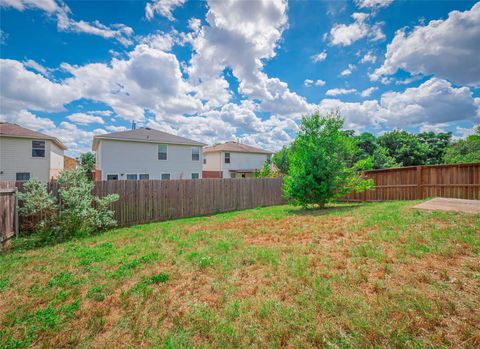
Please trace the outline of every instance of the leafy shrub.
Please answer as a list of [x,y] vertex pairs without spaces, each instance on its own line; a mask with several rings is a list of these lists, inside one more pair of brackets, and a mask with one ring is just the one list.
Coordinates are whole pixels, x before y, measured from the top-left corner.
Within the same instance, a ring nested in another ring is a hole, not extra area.
[[60,173],[57,180],[59,187],[59,203],[47,190],[47,185],[35,179],[25,182],[25,191],[18,196],[24,202],[20,214],[27,216],[40,216],[40,224],[36,225],[34,230],[42,234],[45,239],[58,241],[77,236],[86,235],[115,226],[116,222],[113,218],[114,213],[108,206],[119,199],[118,194],[113,194],[100,198],[92,194],[95,184],[86,177],[84,170],[65,170]]
[[366,180],[360,177],[361,170],[372,166],[371,159],[362,160],[361,162],[353,163],[353,159],[357,148],[355,138],[349,136],[342,130],[344,121],[338,113],[331,114],[323,117],[316,113],[302,119],[299,132],[289,153],[289,174],[285,177],[283,190],[285,196],[295,204],[304,206],[315,205],[323,207],[326,203],[342,197],[352,191],[360,192],[373,186],[372,180]]
[[27,222],[28,226],[25,228],[30,231],[34,230],[44,232],[50,230],[55,219],[55,215],[58,209],[55,198],[49,193],[48,194],[47,184],[37,179],[32,179],[24,183],[24,191],[18,193],[18,199],[24,203],[19,210],[20,215],[31,218]]

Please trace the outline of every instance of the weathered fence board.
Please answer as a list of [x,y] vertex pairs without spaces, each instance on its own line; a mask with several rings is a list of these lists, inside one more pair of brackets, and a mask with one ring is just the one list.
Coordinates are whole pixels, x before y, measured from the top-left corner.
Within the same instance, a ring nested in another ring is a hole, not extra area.
[[365,171],[365,176],[374,180],[375,186],[374,190],[367,191],[363,193],[352,193],[345,198],[345,201],[376,201],[399,200],[409,200],[424,199],[430,197],[440,197],[466,199],[480,199],[480,163],[474,163],[470,164],[457,164],[443,165],[421,166]]
[[[281,191],[282,178],[254,178],[250,179],[240,178],[238,179],[214,179],[180,180],[103,181],[95,182],[94,194],[100,197],[110,194],[118,194],[120,199],[111,205],[119,226],[126,226],[170,219],[196,216],[243,209],[282,204],[286,203]],[[48,190],[58,196],[58,182],[48,182]],[[9,182],[9,187],[17,186],[20,191],[24,188],[22,182]],[[20,222],[20,226],[32,225],[32,220]]]
[[10,239],[15,233],[18,228],[17,214],[16,209],[17,205],[16,198],[16,193],[15,182],[2,182],[0,185],[0,251],[3,247],[7,247]]

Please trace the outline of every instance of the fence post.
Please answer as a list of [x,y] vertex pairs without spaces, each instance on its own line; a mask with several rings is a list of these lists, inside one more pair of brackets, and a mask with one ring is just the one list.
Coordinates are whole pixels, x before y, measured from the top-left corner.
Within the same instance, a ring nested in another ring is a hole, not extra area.
[[19,233],[19,212],[18,199],[18,189],[19,188],[15,187],[15,193],[14,191],[15,201],[15,234],[17,239],[18,239]]
[[416,177],[417,187],[417,199],[423,199],[422,174],[422,166],[417,166],[417,173]]

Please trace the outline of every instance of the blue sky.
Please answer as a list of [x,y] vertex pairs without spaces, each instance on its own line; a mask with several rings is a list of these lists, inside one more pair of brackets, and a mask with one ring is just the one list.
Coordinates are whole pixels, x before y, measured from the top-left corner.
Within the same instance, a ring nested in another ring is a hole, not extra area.
[[379,134],[391,129],[452,131],[457,138],[468,135],[480,118],[480,4],[473,1],[410,1],[388,0],[324,1],[190,1],[186,0],[107,1],[1,0],[0,119],[12,122],[56,136],[66,144],[72,156],[89,150],[93,135],[130,129],[131,121],[212,144],[240,137],[244,142],[275,150],[293,139],[301,116],[317,110],[324,114],[338,109],[346,120],[346,128]]

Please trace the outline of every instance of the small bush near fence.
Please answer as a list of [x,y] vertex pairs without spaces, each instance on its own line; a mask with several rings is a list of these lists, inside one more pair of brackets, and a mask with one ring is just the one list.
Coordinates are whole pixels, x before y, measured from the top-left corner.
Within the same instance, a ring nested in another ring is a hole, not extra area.
[[43,239],[49,241],[59,241],[76,236],[86,235],[117,225],[113,217],[114,212],[108,207],[119,198],[117,194],[111,194],[100,198],[92,195],[95,184],[84,175],[83,170],[67,170],[61,172],[58,178],[58,197],[54,197],[47,189],[47,184],[34,179],[25,183],[23,192],[18,194],[22,204],[20,211],[21,217],[31,218],[30,222],[36,222],[28,227],[33,231],[40,234]]

